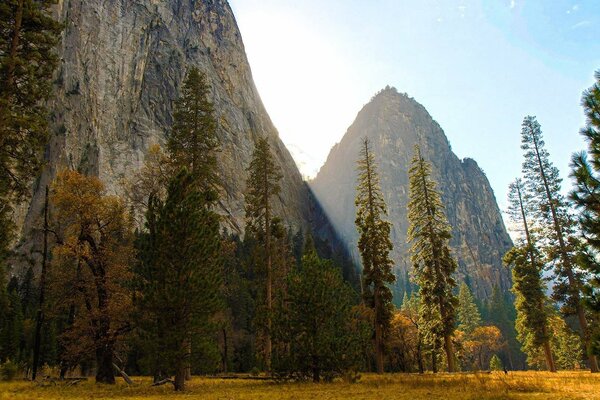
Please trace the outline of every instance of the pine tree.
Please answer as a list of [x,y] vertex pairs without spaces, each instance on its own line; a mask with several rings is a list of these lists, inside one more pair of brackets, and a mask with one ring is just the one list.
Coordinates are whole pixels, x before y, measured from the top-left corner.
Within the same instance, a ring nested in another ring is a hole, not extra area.
[[583,284],[581,275],[574,264],[574,252],[576,244],[573,222],[568,211],[568,205],[561,193],[561,181],[558,170],[549,159],[549,154],[545,147],[540,124],[536,121],[535,117],[527,116],[524,120],[522,126],[522,148],[524,152],[523,173],[525,178],[524,185],[529,197],[528,201],[532,203],[532,208],[535,223],[539,225],[543,240],[546,257],[553,262],[556,279],[556,283],[554,287],[554,297],[564,304],[563,309],[565,314],[573,313],[577,315],[583,342],[589,354],[589,361],[591,372],[598,372],[598,365],[595,357],[591,352],[591,342],[588,324],[581,298],[581,292]]
[[436,184],[431,177],[431,168],[421,155],[419,147],[415,145],[415,152],[409,172],[410,190],[409,194],[408,215],[409,222],[408,239],[411,243],[411,260],[414,266],[413,275],[419,287],[419,293],[422,304],[422,317],[425,323],[425,329],[429,341],[435,350],[440,347],[442,339],[450,373],[455,371],[455,359],[452,341],[456,315],[457,299],[453,292],[456,283],[452,275],[457,268],[457,264],[450,252],[449,243],[451,236],[451,230],[445,214],[440,194],[436,188]]
[[51,91],[51,79],[58,60],[53,50],[58,41],[61,25],[50,17],[50,6],[55,1],[45,0],[4,0],[0,5],[0,205],[0,255],[7,250],[7,238],[12,231],[11,214],[13,205],[21,201],[29,195],[31,178],[38,175],[41,164],[41,153],[48,139],[47,124],[48,111],[43,102],[49,98]]
[[505,264],[512,267],[513,281],[513,291],[516,296],[515,304],[517,311],[516,329],[524,352],[530,347],[542,348],[545,354],[548,371],[556,372],[556,369],[550,346],[550,336],[548,332],[547,309],[548,300],[545,294],[545,286],[542,280],[541,271],[538,264],[533,264],[530,259],[531,254],[539,256],[535,249],[528,246],[515,246],[504,257]]
[[273,261],[274,257],[273,248],[273,225],[277,220],[274,216],[272,199],[279,194],[280,190],[279,182],[282,177],[280,169],[275,160],[271,151],[270,146],[266,138],[259,138],[256,144],[252,159],[248,168],[249,176],[247,184],[246,203],[245,207],[247,224],[247,228],[259,242],[262,249],[262,260],[265,276],[266,325],[264,330],[265,342],[265,359],[267,370],[270,370],[272,347],[271,339],[273,300]]
[[321,259],[312,245],[309,241],[300,269],[289,274],[286,297],[277,301],[274,314],[274,352],[273,370],[282,377],[300,379],[311,379],[315,382],[325,379],[329,381],[356,367],[360,352],[359,340],[351,329],[352,322],[352,307],[355,294],[352,288],[343,281],[340,271],[329,261]]
[[203,193],[210,193],[214,196],[215,191],[219,185],[216,154],[220,146],[217,134],[217,126],[214,114],[214,108],[208,97],[210,89],[206,81],[206,76],[193,66],[188,73],[183,86],[181,96],[175,103],[173,119],[173,126],[167,138],[167,148],[171,160],[175,167],[175,172],[185,167],[200,186]]
[[[591,276],[586,283],[585,292],[585,303],[589,311],[596,315],[600,315],[600,264],[596,260],[596,256],[600,251],[600,70],[595,73],[596,83],[583,94],[582,103],[587,120],[586,127],[580,131],[588,143],[588,151],[573,154],[571,166],[572,170],[571,175],[575,181],[575,187],[571,193],[570,197],[580,212],[579,217],[579,223],[584,239],[584,243],[588,245],[587,249],[579,254],[580,261],[578,265],[586,270]],[[600,356],[600,328],[596,325],[592,340],[592,350],[596,356]]]
[[145,331],[151,342],[152,348],[160,358],[153,363],[162,373],[175,373],[175,390],[181,391],[185,389],[186,372],[192,362],[190,348],[194,341],[199,339],[210,319],[219,308],[220,304],[219,292],[222,273],[220,251],[219,217],[200,191],[193,175],[182,169],[171,182],[164,203],[157,199],[152,201],[147,214],[147,232],[144,236],[143,257],[137,271],[140,280],[143,298],[139,300],[141,309],[149,321]]
[[499,357],[495,354],[494,354],[490,360],[490,370],[495,371],[502,371],[504,368],[502,362]]
[[465,333],[468,337],[475,329],[481,325],[481,316],[476,304],[475,303],[474,298],[469,288],[466,283],[462,283],[459,290],[457,315],[458,329]]
[[530,228],[530,203],[526,201],[528,194],[524,192],[523,184],[520,179],[516,179],[509,187],[509,205],[508,212],[512,221],[520,227],[524,234],[524,238],[521,238],[521,242],[507,253],[504,258],[505,264],[513,267],[513,291],[516,295],[517,323],[521,343],[524,343],[524,338],[531,335],[533,346],[543,347],[548,369],[552,372],[557,372],[551,351],[546,309],[547,299],[545,293],[545,286],[542,276],[543,269],[542,258],[537,247],[536,235]]
[[357,211],[356,221],[355,222],[360,235],[358,246],[362,261],[363,269],[363,297],[365,304],[374,311],[375,347],[377,370],[380,374],[384,372],[384,339],[389,329],[392,316],[392,292],[387,285],[394,282],[395,278],[392,272],[393,262],[389,255],[393,247],[390,238],[391,223],[382,219],[387,213],[387,208],[381,190],[374,156],[370,148],[368,139],[364,138],[362,143],[362,147],[358,164],[358,180],[357,193],[355,202]]

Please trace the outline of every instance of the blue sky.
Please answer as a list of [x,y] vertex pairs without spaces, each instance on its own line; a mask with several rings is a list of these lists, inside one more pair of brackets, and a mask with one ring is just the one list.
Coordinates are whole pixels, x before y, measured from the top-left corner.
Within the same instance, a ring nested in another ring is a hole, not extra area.
[[568,166],[571,153],[585,147],[578,133],[584,122],[580,101],[582,91],[593,84],[593,71],[600,68],[600,1],[528,0],[369,0],[230,0],[242,34],[257,87],[272,119],[306,176],[313,176],[324,161],[331,147],[340,140],[360,109],[379,90],[389,84],[408,94],[424,105],[445,131],[458,157],[473,157],[488,175],[501,207],[505,205],[507,186],[521,172],[520,125],[525,114],[536,115],[542,126],[550,153],[568,185]]

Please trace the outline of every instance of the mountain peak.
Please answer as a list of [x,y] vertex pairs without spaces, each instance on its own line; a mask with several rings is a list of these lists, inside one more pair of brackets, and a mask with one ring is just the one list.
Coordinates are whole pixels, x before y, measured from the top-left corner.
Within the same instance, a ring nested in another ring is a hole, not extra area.
[[409,246],[407,239],[408,171],[415,144],[419,144],[425,158],[432,163],[432,175],[438,182],[453,232],[451,246],[459,263],[458,275],[461,280],[470,282],[472,289],[480,299],[488,297],[495,285],[506,290],[511,286],[509,273],[502,265],[502,256],[511,244],[493,193],[486,176],[472,159],[461,160],[454,154],[442,129],[423,106],[405,93],[399,93],[395,88],[388,86],[373,97],[362,109],[344,137],[331,151],[325,163],[311,184],[317,198],[351,249],[355,249],[358,236],[353,222],[355,213],[356,160],[359,156],[360,144],[363,137],[369,137],[379,168],[382,190],[389,209],[389,220],[393,223],[392,238],[394,246],[392,256],[397,268],[396,299],[403,294],[406,273],[410,268]]

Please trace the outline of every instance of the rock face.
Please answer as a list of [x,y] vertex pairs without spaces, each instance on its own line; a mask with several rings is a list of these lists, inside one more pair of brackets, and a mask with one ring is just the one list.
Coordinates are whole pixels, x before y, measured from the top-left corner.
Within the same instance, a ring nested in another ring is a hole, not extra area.
[[449,221],[453,229],[452,249],[459,262],[458,275],[460,280],[467,280],[478,298],[483,299],[490,296],[495,285],[506,291],[511,285],[509,271],[502,266],[501,257],[513,245],[506,230],[492,190],[485,175],[473,159],[459,160],[453,152],[443,131],[422,106],[414,100],[392,88],[387,88],[375,96],[360,112],[342,140],[331,151],[326,162],[311,185],[316,197],[345,242],[357,258],[356,247],[358,236],[354,223],[355,213],[356,161],[359,157],[360,142],[363,137],[369,138],[378,164],[382,189],[389,211],[389,220],[394,224],[391,233],[394,246],[393,258],[396,263],[399,288],[395,294],[402,295],[410,267],[408,251],[410,246],[407,242],[408,170],[415,144],[419,144],[425,158],[432,163],[433,177],[439,184]]
[[55,8],[57,18],[65,23],[62,41],[58,50],[61,61],[56,75],[54,99],[50,105],[52,113],[52,138],[46,154],[48,166],[36,185],[32,202],[24,212],[23,233],[27,235],[39,218],[44,186],[50,182],[59,169],[68,167],[100,176],[112,193],[122,193],[121,182],[142,165],[146,151],[151,144],[163,142],[172,122],[172,110],[189,66],[196,66],[206,74],[215,108],[222,148],[219,159],[226,195],[223,206],[230,228],[242,232],[244,227],[244,192],[246,188],[247,169],[258,136],[267,136],[283,174],[282,190],[274,209],[288,224],[297,228],[308,226],[309,210],[306,187],[291,156],[281,141],[262,103],[254,84],[241,36],[231,9],[226,0],[61,0]]

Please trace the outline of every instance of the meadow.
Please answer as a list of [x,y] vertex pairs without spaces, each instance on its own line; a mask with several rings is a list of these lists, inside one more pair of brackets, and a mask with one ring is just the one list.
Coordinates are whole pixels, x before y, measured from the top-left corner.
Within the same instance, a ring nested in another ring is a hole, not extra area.
[[134,378],[134,384],[129,386],[121,380],[115,386],[95,385],[92,379],[75,384],[46,382],[34,383],[24,381],[0,382],[0,400],[46,399],[51,400],[105,399],[126,399],[130,400],[176,398],[218,400],[280,399],[285,400],[316,399],[405,399],[410,400],[433,399],[461,400],[540,399],[549,400],[600,399],[600,376],[583,372],[561,372],[554,374],[543,372],[512,372],[507,375],[501,372],[472,374],[388,374],[380,376],[369,374],[363,376],[358,383],[353,384],[342,382],[316,384],[310,383],[278,383],[267,381],[194,377],[188,384],[188,390],[184,393],[174,393],[171,386],[150,387],[150,378]]

